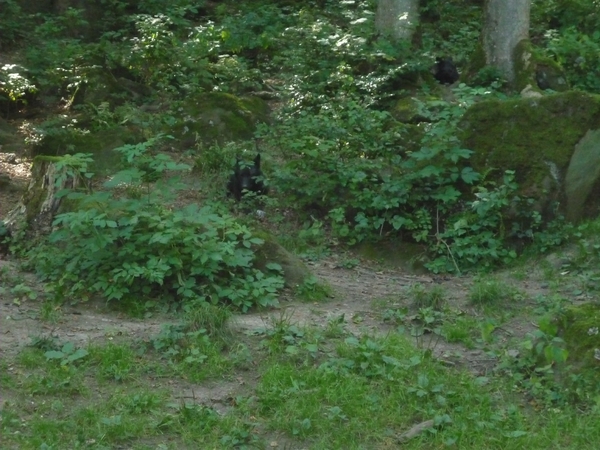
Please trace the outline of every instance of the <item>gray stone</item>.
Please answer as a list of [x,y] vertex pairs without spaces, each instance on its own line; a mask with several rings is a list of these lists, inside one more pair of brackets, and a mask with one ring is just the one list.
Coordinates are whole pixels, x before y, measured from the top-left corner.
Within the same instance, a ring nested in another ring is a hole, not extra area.
[[579,142],[576,146],[566,173],[565,186],[565,190],[567,201],[566,217],[569,221],[576,222],[583,218],[584,206],[590,194],[600,175],[600,130],[590,130],[586,134]]

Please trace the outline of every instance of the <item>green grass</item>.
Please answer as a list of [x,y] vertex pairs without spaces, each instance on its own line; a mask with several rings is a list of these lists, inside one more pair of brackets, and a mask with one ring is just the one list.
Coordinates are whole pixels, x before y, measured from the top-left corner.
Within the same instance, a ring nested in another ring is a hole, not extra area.
[[295,290],[296,297],[307,302],[322,302],[333,296],[333,289],[328,285],[319,281],[316,277],[310,276],[304,280],[302,284],[298,285]]
[[512,306],[517,301],[523,299],[523,295],[516,289],[508,283],[490,276],[476,278],[469,289],[468,300],[474,305],[502,309]]
[[427,288],[421,284],[417,283],[410,286],[407,291],[408,297],[412,299],[413,308],[432,308],[436,310],[441,310],[447,303],[445,290],[442,286],[436,285],[430,288]]
[[[477,377],[464,370],[444,367],[424,351],[416,350],[412,337],[395,332],[383,337],[354,337],[345,332],[343,319],[332,321],[325,330],[297,325],[285,314],[258,338],[264,345],[254,346],[246,337],[230,334],[228,347],[215,346],[221,351],[210,353],[206,339],[188,335],[189,329],[170,328],[157,340],[167,346],[142,352],[130,345],[116,343],[87,345],[85,356],[65,363],[79,348],[65,349],[63,358],[48,358],[46,349],[28,348],[0,365],[0,384],[6,400],[0,415],[4,449],[73,448],[218,448],[268,448],[269,443],[282,437],[294,448],[321,449],[399,448],[398,437],[415,425],[433,419],[434,426],[401,446],[408,449],[458,448],[462,449],[593,448],[600,437],[599,411],[592,409],[581,415],[575,406],[532,409],[508,377]],[[201,402],[184,396],[185,386],[208,379],[218,382],[225,374],[249,382],[245,394],[237,395],[224,416],[210,407],[210,399]],[[459,317],[446,327],[446,334],[463,343],[472,339],[477,320]],[[203,360],[186,359],[194,347],[209,357]],[[155,371],[158,362],[165,366],[162,373]],[[214,363],[219,369],[208,369]]]
[[469,316],[460,316],[453,320],[445,321],[441,328],[441,333],[449,343],[461,343],[470,349],[475,347],[475,341],[480,335],[479,329],[480,323],[476,318]]

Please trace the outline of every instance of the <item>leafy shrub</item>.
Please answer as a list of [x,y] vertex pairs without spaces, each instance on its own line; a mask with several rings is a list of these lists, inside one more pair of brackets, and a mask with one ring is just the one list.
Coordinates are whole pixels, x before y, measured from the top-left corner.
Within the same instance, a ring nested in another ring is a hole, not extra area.
[[600,50],[600,31],[595,31],[589,34],[580,32],[577,27],[570,27],[559,32],[551,29],[547,34],[548,38],[547,51],[551,56],[565,68],[567,77],[571,85],[576,88],[596,93],[600,93],[600,61],[598,57]]
[[[460,161],[470,157],[470,151],[460,148],[456,139],[448,135],[453,132],[449,119],[439,120],[441,125],[432,132],[419,151],[412,151],[404,146],[406,128],[393,120],[388,113],[369,109],[357,99],[349,97],[323,108],[316,114],[305,112],[287,118],[271,135],[274,146],[284,149],[287,163],[280,171],[275,173],[273,184],[290,195],[290,202],[296,207],[312,209],[330,218],[333,233],[352,242],[360,241],[374,236],[392,232],[404,232],[415,241],[426,241],[433,225],[436,212],[440,210],[449,211],[462,195],[453,185],[460,183],[470,184],[479,176],[468,167],[460,168]],[[439,115],[454,117],[443,102],[438,102],[438,108],[445,111]]]
[[[134,166],[139,157],[143,159],[152,141],[119,149],[130,168],[115,174],[105,185],[106,191],[88,193],[78,192],[66,192],[66,198],[77,208],[73,211],[59,214],[54,221],[55,228],[48,238],[47,244],[32,251],[31,256],[38,271],[50,284],[58,298],[80,301],[99,296],[107,300],[167,300],[225,302],[246,310],[256,305],[267,306],[276,304],[276,292],[284,283],[279,275],[268,275],[254,268],[252,264],[254,257],[253,247],[262,244],[261,240],[254,237],[247,227],[238,223],[233,217],[216,213],[212,208],[192,205],[179,209],[168,208],[165,196],[175,191],[174,179],[159,180],[154,188],[143,182],[151,174],[187,170],[186,166],[176,164],[162,154],[149,162],[147,171]],[[47,247],[60,248],[60,252],[48,252]],[[276,265],[269,265],[275,272],[280,268]]]
[[541,249],[546,249],[564,242],[565,236],[558,220],[548,225],[544,223],[541,215],[531,207],[532,199],[522,198],[516,195],[518,186],[514,179],[514,171],[506,171],[501,183],[489,183],[490,189],[484,185],[477,186],[474,200],[465,202],[464,209],[448,219],[436,234],[436,240],[431,242],[430,250],[439,257],[425,266],[434,272],[458,271],[475,268],[484,269],[503,264],[507,264],[516,259],[517,255],[516,247],[534,243]]
[[7,118],[11,110],[27,104],[33,99],[38,89],[30,79],[24,68],[13,64],[6,64],[0,67],[0,104],[6,102],[5,110]]
[[85,29],[89,24],[85,21],[81,10],[69,8],[64,15],[48,16],[43,16],[43,22],[34,28],[33,37],[36,43],[27,47],[25,55],[28,68],[38,85],[41,91],[64,96],[72,103],[75,95],[99,70],[98,61],[96,55],[98,47],[94,44],[84,44],[80,38],[80,30]]
[[13,44],[25,36],[28,28],[27,18],[22,12],[21,8],[18,2],[14,0],[0,0],[0,47],[4,47]]

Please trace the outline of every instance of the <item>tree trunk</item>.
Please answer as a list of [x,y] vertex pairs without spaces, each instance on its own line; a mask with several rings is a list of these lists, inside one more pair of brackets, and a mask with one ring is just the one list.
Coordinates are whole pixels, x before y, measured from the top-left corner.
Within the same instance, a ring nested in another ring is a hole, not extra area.
[[530,11],[531,0],[486,0],[484,7],[484,14],[485,20],[483,32],[483,47],[486,59],[486,64],[498,68],[504,77],[512,84],[515,80],[516,50],[518,43],[529,37]]
[[379,0],[375,17],[375,26],[378,32],[384,35],[390,36],[393,40],[411,39],[414,32],[418,24],[419,15],[418,14],[419,0]]
[[25,231],[28,237],[36,237],[50,232],[52,223],[61,203],[62,198],[55,196],[57,192],[66,188],[73,189],[77,186],[79,180],[69,175],[67,166],[58,171],[54,163],[57,158],[45,157],[37,157],[34,161],[31,180],[27,189],[16,207],[8,213],[7,217],[3,221],[10,234],[14,236],[21,232]]

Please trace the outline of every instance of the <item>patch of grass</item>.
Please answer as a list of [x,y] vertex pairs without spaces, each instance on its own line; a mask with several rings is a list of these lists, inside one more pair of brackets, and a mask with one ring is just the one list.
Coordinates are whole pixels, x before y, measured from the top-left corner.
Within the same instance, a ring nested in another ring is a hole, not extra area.
[[42,302],[40,306],[39,313],[40,320],[50,323],[57,323],[63,315],[59,304],[49,300],[47,300]]
[[208,303],[203,303],[199,305],[193,305],[185,310],[185,318],[188,329],[194,331],[204,329],[211,338],[226,341],[232,336],[231,331],[229,328],[229,324],[232,314],[229,309],[221,305],[215,305]]
[[11,369],[6,361],[2,360],[0,363],[0,388],[5,389],[14,388],[16,385],[16,380],[10,373]]
[[[321,329],[296,325],[289,310],[263,332],[266,348],[277,349],[268,359],[254,359],[248,346],[241,343],[229,353],[229,370],[256,367],[261,375],[255,388],[247,395],[234,397],[227,415],[219,414],[203,399],[201,404],[181,396],[180,388],[168,389],[204,378],[192,376],[192,369],[200,371],[213,360],[203,343],[206,333],[170,326],[159,342],[169,344],[157,352],[166,362],[168,379],[151,370],[153,353],[138,355],[128,345],[114,344],[89,346],[86,358],[62,364],[75,350],[58,359],[47,359],[45,348],[25,348],[12,363],[0,362],[0,386],[10,399],[0,411],[3,449],[72,448],[166,448],[267,448],[272,441],[290,443],[289,448],[333,449],[394,448],[420,449],[454,447],[464,449],[499,448],[591,448],[587,443],[600,439],[600,427],[596,411],[583,415],[567,405],[559,409],[533,410],[523,405],[513,381],[499,377],[474,377],[469,373],[442,366],[426,351],[416,350],[409,337],[396,333],[383,337],[366,336],[356,337],[341,333],[346,320],[341,317],[329,322],[335,333],[326,337]],[[457,340],[467,340],[467,332],[477,328],[477,319],[462,315],[454,320],[447,316],[440,327]],[[407,442],[399,443],[400,435],[426,420],[433,420],[426,430]],[[210,357],[203,363],[184,361],[194,347]],[[429,323],[428,314],[441,314],[430,309],[420,311],[422,323]],[[8,366],[14,367],[10,374],[4,373]]]
[[511,272],[511,274],[514,279],[518,281],[522,281],[526,279],[528,275],[528,270],[524,267],[520,267],[513,269]]
[[480,278],[476,279],[470,288],[468,298],[472,304],[480,306],[505,307],[509,304],[512,304],[520,295],[516,289],[504,282],[492,277]]
[[178,374],[186,376],[189,380],[197,382],[222,375],[231,368],[232,363],[223,352],[225,344],[217,339],[212,339],[204,328],[196,329],[195,323],[181,325],[164,325],[160,334],[152,339],[151,343],[161,358],[167,361],[171,370]]
[[330,286],[321,282],[314,276],[310,276],[304,280],[302,284],[298,285],[295,290],[296,296],[300,299],[307,302],[318,302],[325,301],[329,298],[333,297],[333,291]]
[[45,395],[72,396],[83,395],[88,392],[88,388],[86,384],[83,370],[71,365],[60,365],[53,361],[50,361],[40,367],[23,381],[25,390],[29,392],[33,395]]
[[359,260],[355,258],[345,258],[340,262],[339,266],[344,268],[347,269],[352,269],[356,267],[360,264],[360,260]]
[[96,375],[99,379],[104,380],[124,381],[134,376],[136,372],[137,360],[136,355],[129,345],[108,343],[106,346],[91,346],[89,349],[91,363],[97,367]]
[[441,333],[449,343],[461,343],[470,349],[474,347],[474,341],[479,333],[479,321],[477,318],[470,316],[460,316],[453,320],[447,321],[444,322],[441,327]]
[[265,338],[262,343],[262,347],[268,349],[269,353],[280,360],[291,361],[302,364],[315,359],[318,355],[320,343],[324,339],[320,330],[298,324],[293,321],[293,310],[282,311],[279,317],[272,318],[271,325],[261,331]]
[[394,306],[394,307],[384,310],[382,314],[382,321],[397,324],[402,324],[406,318],[408,314],[408,307]]
[[408,296],[412,299],[413,306],[418,309],[421,308],[432,308],[436,310],[442,310],[447,302],[445,289],[439,285],[435,285],[427,290],[422,284],[418,283],[410,286],[407,291]]
[[15,286],[19,284],[24,284],[25,280],[21,273],[13,268],[9,265],[5,265],[7,266],[0,267],[0,281],[3,285],[7,287],[11,286]]
[[544,260],[543,260],[539,262],[539,266],[538,266],[541,271],[542,279],[546,281],[554,281],[556,278],[556,270],[548,261]]
[[253,353],[249,346],[243,343],[239,343],[229,352],[229,359],[233,367],[240,370],[248,370],[252,368],[255,361]]
[[37,338],[32,341],[32,346],[24,348],[18,355],[16,359],[17,364],[21,365],[26,369],[34,369],[46,363],[46,359],[44,355],[46,351],[59,348],[54,340],[48,339],[41,340],[40,338]]
[[347,320],[344,314],[341,314],[340,316],[333,318],[328,321],[324,331],[324,336],[327,338],[341,338],[347,334],[346,326]]

